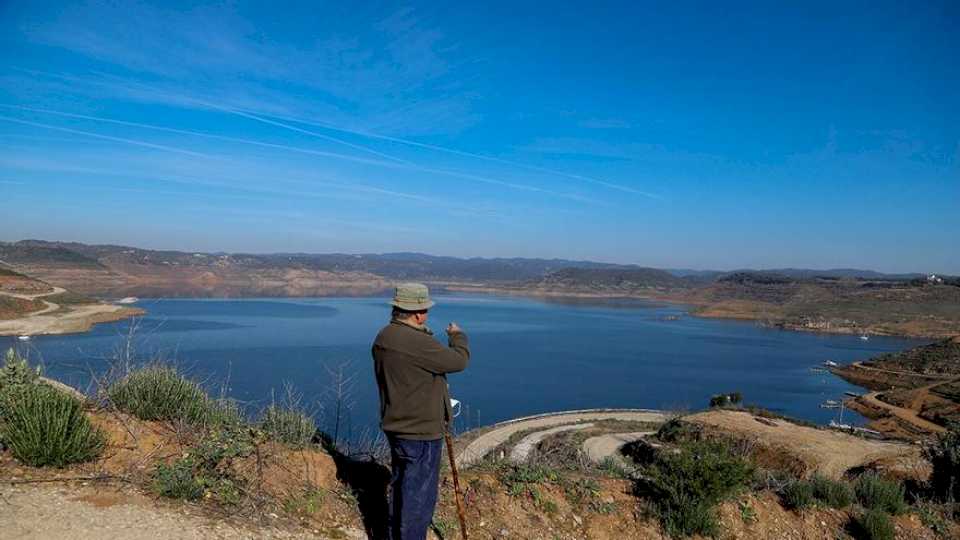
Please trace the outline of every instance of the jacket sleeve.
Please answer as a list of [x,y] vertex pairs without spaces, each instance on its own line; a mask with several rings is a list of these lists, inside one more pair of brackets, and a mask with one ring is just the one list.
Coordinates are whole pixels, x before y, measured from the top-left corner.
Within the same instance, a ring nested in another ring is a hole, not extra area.
[[449,336],[449,346],[445,347],[439,342],[431,337],[424,335],[424,342],[422,350],[419,350],[415,356],[415,362],[419,367],[435,374],[445,374],[463,371],[468,365],[470,355],[467,335],[462,332],[455,332]]

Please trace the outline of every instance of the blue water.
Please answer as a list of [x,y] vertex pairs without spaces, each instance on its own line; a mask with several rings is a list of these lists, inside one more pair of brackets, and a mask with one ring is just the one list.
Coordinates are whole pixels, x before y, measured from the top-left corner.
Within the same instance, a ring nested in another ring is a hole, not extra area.
[[[439,331],[453,319],[469,334],[473,356],[467,372],[450,376],[451,392],[469,408],[459,420],[463,428],[546,411],[602,407],[696,409],[705,407],[712,393],[740,391],[747,402],[818,423],[827,423],[837,412],[818,407],[822,402],[859,389],[830,374],[811,372],[809,368],[829,359],[842,363],[915,346],[923,341],[875,337],[865,342],[856,337],[780,331],[749,323],[688,317],[683,307],[632,302],[566,304],[484,296],[441,296],[428,324]],[[140,357],[160,357],[172,362],[255,410],[269,401],[271,393],[289,383],[303,395],[303,405],[331,420],[330,368],[346,364],[354,377],[349,418],[350,432],[376,427],[378,407],[370,357],[370,342],[390,314],[385,299],[357,298],[219,300],[161,299],[140,302],[149,314],[139,321],[134,341]],[[123,343],[131,324],[130,320],[96,326],[90,333],[65,336],[39,336],[27,343],[0,337],[0,347],[16,346],[44,365],[47,374],[86,389],[92,373],[101,373]],[[848,411],[843,419],[856,422],[863,420]],[[664,320],[670,315],[682,315],[679,320]]]

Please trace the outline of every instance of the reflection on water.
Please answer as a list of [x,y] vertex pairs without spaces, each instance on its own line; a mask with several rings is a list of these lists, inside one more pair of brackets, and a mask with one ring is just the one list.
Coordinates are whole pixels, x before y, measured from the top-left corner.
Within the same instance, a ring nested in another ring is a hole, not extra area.
[[[442,328],[453,319],[468,331],[473,355],[467,372],[449,377],[453,394],[466,405],[469,417],[483,424],[546,411],[600,407],[704,408],[713,393],[740,391],[747,402],[815,422],[827,423],[837,412],[818,407],[828,399],[841,399],[844,392],[859,389],[827,373],[810,371],[825,360],[848,362],[918,345],[922,341],[879,337],[863,342],[856,336],[822,335],[765,328],[749,323],[686,317],[683,307],[635,302],[554,302],[459,295],[439,298],[429,322],[442,340]],[[267,402],[273,390],[291,382],[304,396],[304,402],[312,408],[324,401],[330,386],[328,367],[348,363],[355,382],[350,423],[355,428],[376,426],[377,403],[370,356],[371,340],[390,315],[385,298],[240,299],[236,300],[147,300],[140,303],[149,313],[139,324],[135,343],[143,355],[174,359],[199,377],[226,386],[229,394],[256,409]],[[0,338],[0,346],[25,346],[34,358],[42,360],[49,374],[85,389],[92,372],[102,371],[130,328],[130,320],[97,326],[91,333],[68,336],[40,336],[23,345],[12,338]],[[844,419],[860,418],[849,412]]]

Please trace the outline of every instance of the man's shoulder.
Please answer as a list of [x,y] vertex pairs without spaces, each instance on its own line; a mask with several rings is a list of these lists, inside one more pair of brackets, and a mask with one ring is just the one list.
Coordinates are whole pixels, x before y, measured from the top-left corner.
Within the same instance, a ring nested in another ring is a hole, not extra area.
[[382,328],[379,332],[375,340],[375,344],[385,346],[399,342],[408,342],[412,340],[418,340],[428,336],[424,333],[417,330],[407,325],[391,322]]

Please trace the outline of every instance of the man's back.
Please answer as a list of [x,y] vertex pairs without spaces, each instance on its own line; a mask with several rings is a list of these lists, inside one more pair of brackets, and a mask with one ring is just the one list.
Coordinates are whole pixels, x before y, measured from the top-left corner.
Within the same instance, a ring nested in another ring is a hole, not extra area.
[[372,348],[374,367],[380,397],[382,429],[387,433],[404,439],[421,440],[434,440],[442,437],[446,422],[451,417],[447,384],[445,374],[465,370],[469,359],[468,337],[462,332],[451,332],[449,336],[449,347],[443,346],[426,330],[398,321],[392,321],[379,332]]

